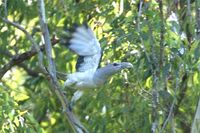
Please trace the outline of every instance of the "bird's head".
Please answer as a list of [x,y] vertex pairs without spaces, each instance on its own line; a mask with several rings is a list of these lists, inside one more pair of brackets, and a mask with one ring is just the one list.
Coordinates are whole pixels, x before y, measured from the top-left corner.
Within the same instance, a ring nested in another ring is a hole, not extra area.
[[131,63],[127,62],[116,62],[109,64],[105,67],[112,69],[110,70],[114,72],[112,73],[115,73],[123,69],[130,68],[134,67],[133,66]]
[[96,73],[95,71],[95,75],[94,77],[96,82],[97,80],[97,83],[103,83],[111,76],[123,69],[130,68],[134,67],[133,66],[131,63],[127,62],[114,62],[116,63],[112,63],[105,66],[101,68],[97,69]]

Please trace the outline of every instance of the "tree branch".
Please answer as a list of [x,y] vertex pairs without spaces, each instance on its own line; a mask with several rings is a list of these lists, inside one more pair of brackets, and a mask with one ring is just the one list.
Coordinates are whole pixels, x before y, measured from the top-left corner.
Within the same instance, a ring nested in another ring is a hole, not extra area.
[[[28,51],[18,55],[13,56],[13,58],[6,64],[1,68],[0,69],[0,79],[2,79],[2,78],[6,72],[12,68],[12,67],[21,63],[25,61],[26,60],[28,60],[32,57],[38,53],[36,49],[32,48],[32,49]],[[52,45],[54,45],[58,43],[60,41],[58,40],[52,40]],[[41,47],[40,45],[40,50],[43,51],[44,51],[44,45],[42,45]]]
[[192,125],[191,133],[199,133],[200,131],[199,124],[200,126],[200,99],[199,97],[197,108],[196,106],[196,111],[194,119]]
[[182,102],[185,97],[187,89],[187,83],[188,77],[189,77],[187,72],[186,71],[182,78],[180,85],[179,93],[177,97],[177,103],[174,108],[174,115],[177,115],[179,111],[179,108]]
[[197,27],[196,25],[197,30],[196,31],[196,35],[197,39],[200,39],[200,2],[196,0],[195,3],[196,14],[195,19],[196,17],[196,21]]
[[44,68],[42,64],[43,64],[43,58],[41,50],[44,49],[44,46],[39,47],[33,38],[28,32],[26,29],[25,29],[20,25],[18,23],[12,22],[9,20],[0,16],[1,20],[6,23],[13,26],[18,29],[25,33],[25,34],[28,39],[33,45],[32,49],[29,51],[23,53],[19,55],[14,56],[9,63],[5,64],[0,70],[0,79],[2,79],[2,78],[6,72],[12,68],[13,66],[21,63],[25,60],[29,59],[34,55],[37,53],[39,53],[38,56],[40,68]]
[[[17,64],[17,65],[25,70],[28,74],[29,75],[33,77],[36,77],[40,75],[38,73],[40,72],[36,71],[35,71],[27,67],[24,63],[19,63],[21,64]],[[15,57],[8,51],[2,50],[0,50],[0,54],[1,53],[6,56],[10,58],[11,58]]]
[[160,0],[159,3],[160,15],[161,23],[160,38],[160,61],[159,66],[160,64],[160,69],[162,69],[163,65],[164,55],[163,57],[164,47],[164,31],[165,33],[164,24],[163,9],[163,5],[162,0]]
[[[174,113],[174,109],[176,105],[177,99],[176,98],[177,92],[179,88],[180,81],[177,79],[176,78],[176,83],[174,91],[174,98],[172,103],[171,104],[170,109],[168,105],[167,108],[169,108],[169,111],[166,117],[163,122],[160,132],[161,133],[163,133],[165,128],[166,128],[166,127],[170,120],[172,121],[173,119]],[[172,123],[171,124],[172,126]]]
[[[140,40],[143,47],[144,53],[147,59],[147,60],[150,65],[150,69],[153,75],[153,80],[152,97],[152,124],[151,131],[152,133],[156,132],[158,124],[157,119],[157,108],[158,100],[157,83],[157,77],[156,75],[157,71],[155,69],[155,65],[157,65],[157,63],[156,59],[155,54],[152,34],[151,28],[148,24],[149,27],[150,41],[151,46],[153,47],[152,50],[153,55],[152,56],[153,58],[151,59],[149,55],[147,53],[146,46],[145,48],[144,42],[142,36],[140,36]],[[140,18],[142,13],[142,9],[143,1],[141,0],[139,4],[138,18],[137,21],[137,28],[140,35],[141,33],[140,22]]]
[[49,79],[50,83],[54,90],[62,105],[64,113],[69,123],[74,131],[80,133],[86,133],[88,132],[85,128],[75,116],[71,111],[68,106],[68,101],[65,97],[65,96],[58,83],[56,75],[56,70],[53,58],[52,57],[52,48],[47,25],[45,14],[45,10],[44,1],[42,0],[38,0],[38,5],[40,17],[40,25],[43,35],[45,43],[45,46],[46,54],[48,62],[48,72],[49,72],[47,76]]

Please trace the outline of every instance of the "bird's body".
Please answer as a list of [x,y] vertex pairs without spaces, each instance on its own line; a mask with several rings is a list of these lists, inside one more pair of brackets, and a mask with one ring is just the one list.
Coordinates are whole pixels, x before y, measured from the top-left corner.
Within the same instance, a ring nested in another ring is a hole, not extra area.
[[76,88],[77,89],[82,89],[93,88],[97,87],[97,86],[94,81],[93,78],[94,78],[94,74],[96,70],[92,69],[82,72],[78,72],[70,74],[69,73],[67,77],[68,79],[67,81],[66,79],[65,86],[72,86]]
[[94,88],[98,87],[102,85],[107,81],[109,77],[123,69],[132,67],[132,63],[126,62],[112,63],[100,68],[99,66],[101,59],[102,55],[102,51],[100,45],[93,32],[87,25],[83,25],[81,26],[76,28],[74,34],[73,32],[72,37],[69,41],[68,48],[73,51],[77,54],[79,55],[76,66],[76,70],[78,70],[74,73],[68,74],[67,79],[65,82],[64,86],[67,87],[72,87],[76,89],[79,89],[79,91],[75,93],[73,99],[72,97],[72,101],[74,100],[76,101],[82,94],[82,90],[86,88]]

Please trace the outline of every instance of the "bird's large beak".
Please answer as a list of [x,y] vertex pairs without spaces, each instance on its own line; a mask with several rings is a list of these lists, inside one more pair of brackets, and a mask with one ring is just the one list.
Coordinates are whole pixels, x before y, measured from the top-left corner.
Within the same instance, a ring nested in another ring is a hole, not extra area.
[[127,62],[122,62],[121,67],[124,68],[132,68],[133,66],[131,63]]

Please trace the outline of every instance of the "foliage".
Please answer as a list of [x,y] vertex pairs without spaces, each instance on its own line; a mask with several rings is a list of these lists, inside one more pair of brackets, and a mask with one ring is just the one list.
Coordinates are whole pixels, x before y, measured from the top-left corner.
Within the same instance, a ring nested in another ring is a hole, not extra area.
[[[200,5],[191,0],[189,5],[186,0],[176,3],[176,1],[149,0],[145,0],[143,4],[138,1],[108,0],[92,1],[80,0],[45,0],[46,13],[51,37],[55,35],[60,38],[69,33],[69,29],[76,23],[80,24],[86,22],[91,26],[98,38],[104,51],[102,62],[102,66],[108,62],[121,61],[130,61],[135,67],[131,70],[125,70],[111,78],[103,87],[90,90],[86,90],[84,95],[76,104],[73,110],[80,120],[90,132],[100,133],[101,132],[131,132],[146,133],[151,131],[153,127],[153,122],[157,124],[156,132],[190,132],[190,130],[199,96],[200,92],[200,74],[199,76],[200,65],[199,54],[200,48],[197,29],[196,9]],[[67,119],[63,116],[61,104],[45,76],[40,73],[37,56],[33,56],[32,58],[16,65],[9,70],[0,81],[0,132],[71,132]],[[39,14],[36,0],[5,0],[0,2],[0,16],[18,24],[25,28],[38,44],[42,44],[39,22]],[[0,68],[3,68],[10,60],[31,49],[33,45],[24,33],[15,27],[5,22],[1,18],[0,29]],[[53,48],[53,54],[57,71],[67,73],[75,72],[75,65],[77,57],[64,46],[60,44],[56,44]],[[75,90],[65,89],[67,99],[71,98]],[[59,80],[60,84],[63,85],[63,81]],[[44,61],[46,64],[46,57],[44,56]]]

